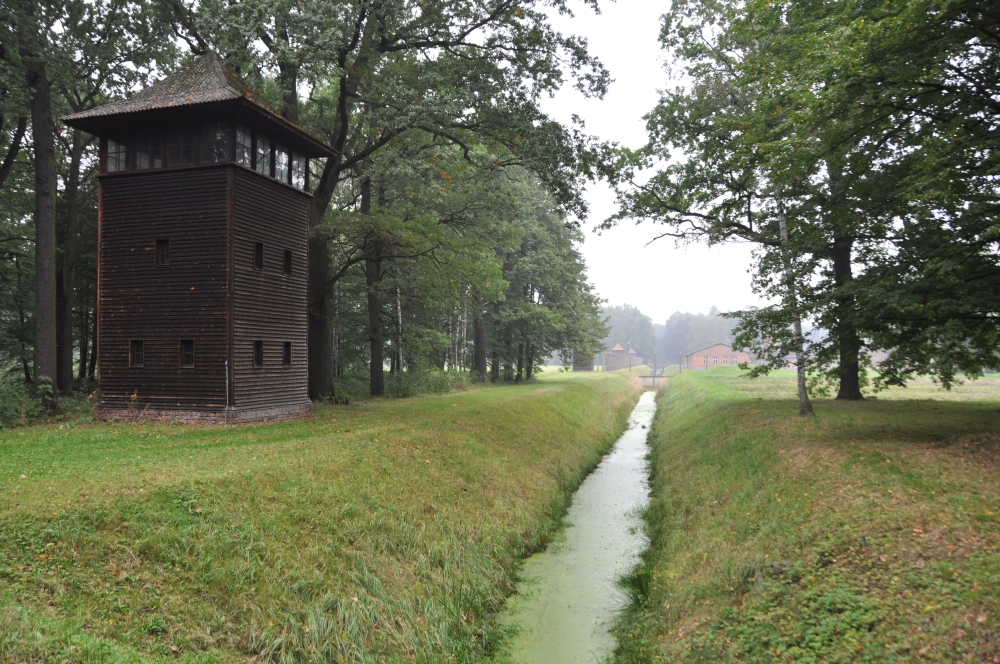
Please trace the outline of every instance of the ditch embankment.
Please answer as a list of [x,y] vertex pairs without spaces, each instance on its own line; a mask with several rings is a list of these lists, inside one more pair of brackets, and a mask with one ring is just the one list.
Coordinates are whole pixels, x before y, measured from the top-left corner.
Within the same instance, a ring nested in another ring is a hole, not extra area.
[[522,558],[545,547],[556,530],[574,490],[623,430],[642,387],[627,376],[608,374],[575,375],[553,373],[530,385],[486,388],[441,396],[318,407],[311,419],[269,425],[234,427],[106,423],[34,426],[0,434],[0,661],[219,662],[477,662],[496,654],[509,634],[496,615],[514,589]]
[[651,433],[652,499],[644,520],[651,544],[638,571],[627,582],[633,601],[618,624],[616,662],[1000,662],[1000,380],[989,377],[948,393],[922,383],[863,402],[816,401],[816,419],[798,418],[792,376],[747,381],[728,368],[675,377],[662,394]]

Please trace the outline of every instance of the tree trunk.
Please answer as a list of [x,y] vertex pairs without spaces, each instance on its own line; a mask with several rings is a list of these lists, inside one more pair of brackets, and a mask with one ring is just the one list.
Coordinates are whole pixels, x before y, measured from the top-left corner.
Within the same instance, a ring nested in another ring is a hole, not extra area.
[[82,383],[86,378],[86,372],[88,360],[90,327],[89,304],[80,308],[80,362],[78,372],[78,378]]
[[525,349],[526,371],[526,375],[525,373],[526,380],[531,380],[533,373],[533,352],[530,338],[526,331],[525,338]]
[[396,344],[396,353],[397,371],[402,372],[403,368],[403,346],[402,342],[403,330],[403,321],[401,303],[400,290],[397,285],[396,290],[397,335]]
[[448,347],[446,351],[446,358],[444,366],[450,368],[454,368],[454,361],[453,359],[455,346],[452,325],[452,316],[449,314],[447,325]]
[[847,222],[853,212],[845,209],[845,181],[843,175],[843,152],[833,151],[826,160],[830,184],[829,212],[837,223],[831,250],[835,288],[835,333],[838,346],[839,362],[839,381],[838,400],[862,400],[859,371],[860,339],[854,322],[855,306],[854,297],[848,291],[852,277],[851,257],[855,239]]
[[800,410],[798,416],[816,416],[808,394],[806,375],[806,363],[804,339],[802,333],[801,316],[798,310],[798,297],[796,291],[796,281],[790,258],[787,253],[789,238],[783,200],[778,199],[778,216],[782,245],[783,258],[786,281],[786,305],[794,310],[793,329],[796,359],[797,381],[797,387]]
[[487,379],[487,332],[483,310],[483,299],[481,295],[476,292],[474,299],[476,306],[474,341],[474,361],[475,367],[478,372],[478,381],[485,383]]
[[57,377],[55,239],[55,203],[57,188],[50,84],[44,64],[37,52],[30,52],[25,59],[27,85],[31,96],[30,100],[35,174],[35,299],[35,387],[49,412],[54,414],[58,409],[55,385]]
[[495,350],[491,357],[490,381],[495,384],[500,381],[500,359],[498,354]]
[[512,329],[509,323],[504,330],[505,350],[503,378],[504,382],[509,382],[513,381],[514,375],[512,360],[514,355]]
[[517,360],[517,366],[515,382],[522,382],[523,378],[524,362],[524,354],[525,346],[523,328],[522,330],[521,338],[518,343]]
[[[19,258],[15,255],[13,259],[16,273],[16,294],[15,301],[17,305],[20,325],[24,329],[26,321],[26,314],[22,299],[23,289],[22,273]],[[31,385],[33,382],[30,363],[28,359],[28,352],[23,340],[20,344],[21,351],[20,355],[26,383]]]
[[20,116],[17,121],[17,124],[10,142],[5,156],[0,166],[0,187],[2,187],[12,170],[17,156],[22,148],[23,139],[26,133],[28,120],[27,116]]
[[[374,230],[365,243],[365,270],[368,312],[368,336],[370,344],[370,395],[379,396],[384,394],[384,338],[382,316],[382,305],[379,288],[382,277],[382,258],[383,244],[381,239]],[[371,181],[365,177],[361,183],[361,198],[360,211],[362,215],[369,215],[371,207]]]
[[73,394],[73,305],[75,286],[76,243],[78,231],[79,191],[80,170],[84,146],[83,136],[81,130],[73,130],[72,136],[70,172],[66,184],[65,193],[66,221],[64,230],[61,278],[57,286],[57,369],[59,390],[64,394]]
[[380,280],[381,264],[381,242],[376,239],[369,242],[366,251],[368,257],[365,262],[365,271],[367,291],[368,319],[368,336],[370,344],[370,395],[375,396],[384,395],[384,342],[380,294],[378,289]]
[[837,290],[836,310],[837,326],[836,332],[839,350],[839,367],[840,385],[836,400],[860,400],[864,398],[860,390],[860,368],[859,357],[861,344],[854,321],[854,296],[844,291],[850,286],[852,278],[851,256],[854,238],[849,236],[834,238],[832,251],[833,257],[834,279]]
[[467,298],[466,287],[463,286],[462,299],[462,311],[460,319],[459,352],[459,366],[463,369],[467,369],[467,333],[468,329],[467,308]]

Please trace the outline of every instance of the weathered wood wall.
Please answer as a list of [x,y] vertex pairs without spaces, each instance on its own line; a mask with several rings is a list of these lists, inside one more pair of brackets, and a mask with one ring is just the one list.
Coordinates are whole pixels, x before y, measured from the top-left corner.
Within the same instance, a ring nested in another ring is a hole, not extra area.
[[[308,195],[269,178],[240,167],[233,167],[234,182],[233,309],[233,371],[234,407],[241,409],[268,406],[308,404],[307,349],[307,271]],[[253,344],[256,339],[264,341],[264,365],[256,368],[253,363]],[[264,270],[254,269],[254,242],[262,242],[264,246]],[[286,341],[292,344],[291,366],[283,366],[282,345]],[[284,270],[284,250],[292,250],[292,273],[285,276]]]
[[[100,406],[123,407],[136,393],[138,408],[223,409],[226,392],[225,366],[227,346],[227,275],[228,165],[215,165],[178,170],[150,171],[106,175],[101,178],[100,207],[99,314]],[[144,341],[145,362],[142,368],[129,368],[129,343],[133,338]],[[195,367],[181,368],[179,343],[183,338],[195,340]],[[154,258],[155,240],[166,237],[170,242],[170,265],[157,267]]]

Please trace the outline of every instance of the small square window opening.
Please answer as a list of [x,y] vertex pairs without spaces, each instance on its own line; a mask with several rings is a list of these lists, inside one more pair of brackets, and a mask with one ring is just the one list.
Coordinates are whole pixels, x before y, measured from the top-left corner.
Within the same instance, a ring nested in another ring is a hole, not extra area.
[[283,271],[285,275],[291,275],[292,271],[292,254],[291,250],[285,250],[284,253]]
[[259,340],[254,342],[254,367],[262,367],[264,362],[263,341]]
[[157,266],[164,266],[169,265],[169,239],[157,239],[155,245],[155,261]]
[[283,342],[283,366],[290,366],[292,362],[291,361],[291,342]]
[[144,367],[144,357],[143,340],[131,340],[130,344],[129,367]]
[[263,270],[264,266],[264,245],[260,242],[254,242],[254,269],[259,270]]
[[181,367],[189,368],[195,365],[194,340],[182,340],[180,343],[180,363]]

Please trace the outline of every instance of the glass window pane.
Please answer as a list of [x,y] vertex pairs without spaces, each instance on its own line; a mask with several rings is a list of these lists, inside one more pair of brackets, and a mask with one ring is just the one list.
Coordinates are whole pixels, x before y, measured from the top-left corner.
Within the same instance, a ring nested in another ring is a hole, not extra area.
[[256,143],[256,170],[261,173],[267,175],[271,175],[271,160],[272,148],[270,138],[258,134]]
[[141,169],[158,168],[162,167],[161,140],[160,135],[153,135],[151,136],[142,136],[137,139],[137,168]]
[[288,182],[289,174],[288,151],[280,144],[275,144],[275,162],[274,177],[283,182]]
[[130,162],[128,148],[128,143],[124,141],[108,140],[107,168],[108,172],[117,172],[129,170]]
[[228,160],[228,148],[229,138],[228,125],[225,123],[212,123],[202,128],[200,155],[200,163],[212,163],[224,161]]
[[194,163],[194,133],[191,127],[183,127],[175,130],[168,135],[168,166],[188,165]]
[[237,125],[236,134],[236,150],[235,161],[238,163],[247,167],[251,167],[252,161],[252,137],[250,129],[243,125]]
[[306,172],[307,162],[305,156],[297,153],[292,152],[292,185],[301,190],[305,189]]

